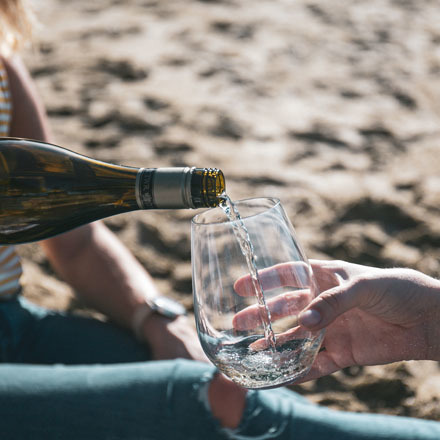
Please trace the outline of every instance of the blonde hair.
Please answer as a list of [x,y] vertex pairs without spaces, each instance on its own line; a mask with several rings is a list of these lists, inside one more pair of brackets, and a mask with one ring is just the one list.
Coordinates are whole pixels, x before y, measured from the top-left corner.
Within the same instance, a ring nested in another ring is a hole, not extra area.
[[30,39],[31,33],[32,14],[27,0],[0,0],[0,55],[7,56],[19,49],[24,43]]

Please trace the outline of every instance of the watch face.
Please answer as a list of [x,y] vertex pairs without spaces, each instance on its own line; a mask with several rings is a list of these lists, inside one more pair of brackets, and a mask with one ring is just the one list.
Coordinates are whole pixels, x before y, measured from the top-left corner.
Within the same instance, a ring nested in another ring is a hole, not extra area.
[[165,297],[156,297],[154,300],[154,309],[159,313],[170,318],[174,318],[178,316],[186,314],[186,310],[184,306],[177,302],[169,298]]

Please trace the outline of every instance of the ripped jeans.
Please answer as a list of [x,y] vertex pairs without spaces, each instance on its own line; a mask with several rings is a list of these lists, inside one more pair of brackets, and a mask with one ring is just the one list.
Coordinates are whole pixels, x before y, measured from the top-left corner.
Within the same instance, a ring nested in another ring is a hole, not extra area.
[[310,403],[302,397],[285,389],[249,392],[242,422],[236,430],[223,429],[210,413],[208,398],[208,386],[216,370],[210,365],[186,360],[164,361],[149,361],[149,350],[134,341],[130,334],[118,328],[89,318],[65,316],[35,306],[21,298],[0,303],[0,439],[5,440],[13,439],[112,440],[218,440],[223,439],[356,440],[391,439],[395,440],[440,439],[440,423],[406,418],[376,415],[364,415],[330,410]]

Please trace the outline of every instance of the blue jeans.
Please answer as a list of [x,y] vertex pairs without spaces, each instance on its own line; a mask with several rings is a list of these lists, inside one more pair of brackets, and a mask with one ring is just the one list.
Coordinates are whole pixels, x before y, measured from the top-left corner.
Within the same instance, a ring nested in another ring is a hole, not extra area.
[[47,311],[20,298],[0,303],[0,439],[43,439],[82,440],[94,439],[209,440],[225,439],[354,440],[391,439],[395,440],[440,439],[440,423],[399,417],[368,415],[334,411],[312,404],[300,396],[285,389],[249,392],[244,416],[238,429],[234,431],[222,428],[210,414],[207,392],[210,381],[215,373],[214,366],[187,360],[163,361],[151,361],[149,351],[133,339],[130,334],[114,326],[87,318],[70,316]]

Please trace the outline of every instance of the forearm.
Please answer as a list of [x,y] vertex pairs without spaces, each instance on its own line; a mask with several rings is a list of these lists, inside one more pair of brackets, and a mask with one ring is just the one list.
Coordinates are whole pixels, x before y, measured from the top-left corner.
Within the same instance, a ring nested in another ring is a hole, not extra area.
[[87,304],[124,326],[129,327],[135,309],[147,295],[152,296],[158,293],[151,277],[125,246],[101,222],[97,222],[42,242],[51,263],[60,276],[74,288],[81,299]]

